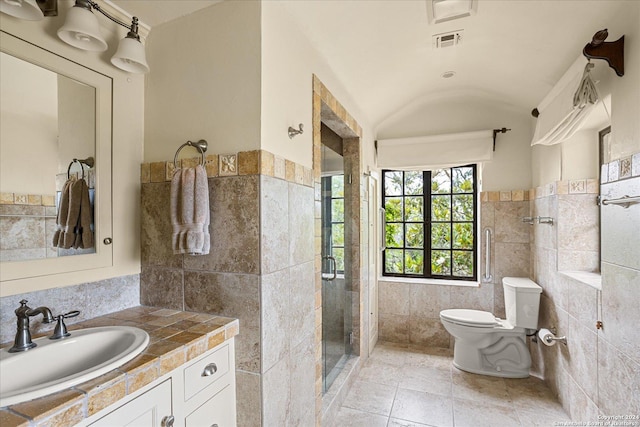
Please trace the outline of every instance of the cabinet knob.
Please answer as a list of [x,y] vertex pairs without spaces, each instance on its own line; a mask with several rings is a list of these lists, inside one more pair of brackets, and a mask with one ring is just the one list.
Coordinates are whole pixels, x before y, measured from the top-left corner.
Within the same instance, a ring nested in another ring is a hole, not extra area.
[[202,375],[203,377],[210,376],[216,373],[217,371],[217,365],[214,363],[209,363],[204,369],[202,373]]
[[174,425],[175,419],[173,415],[168,415],[163,418],[161,422],[161,427],[173,427]]

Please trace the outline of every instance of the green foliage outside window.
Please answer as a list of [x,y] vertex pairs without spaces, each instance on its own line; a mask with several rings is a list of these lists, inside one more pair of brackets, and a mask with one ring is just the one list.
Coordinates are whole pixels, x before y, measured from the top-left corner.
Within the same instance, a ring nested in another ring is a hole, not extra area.
[[383,179],[385,218],[385,229],[384,274],[414,277],[428,277],[462,279],[475,279],[475,256],[476,202],[475,165],[429,171],[384,171]]

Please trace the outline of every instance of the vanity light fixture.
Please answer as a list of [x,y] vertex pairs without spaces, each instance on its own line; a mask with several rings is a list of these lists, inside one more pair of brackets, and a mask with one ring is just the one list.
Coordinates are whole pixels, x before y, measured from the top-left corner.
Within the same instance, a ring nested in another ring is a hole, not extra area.
[[0,0],[0,12],[13,16],[20,19],[34,21],[43,19],[44,15],[42,11],[35,0]]
[[131,26],[108,14],[93,0],[76,0],[74,5],[69,11],[65,23],[57,32],[60,39],[71,46],[84,50],[95,51],[104,51],[109,48],[100,31],[97,17],[92,13],[93,8],[114,22],[128,29],[127,36],[120,41],[117,51],[111,59],[113,65],[125,71],[133,73],[145,73],[149,71],[149,67],[146,61],[145,50],[138,33],[138,18],[133,16]]

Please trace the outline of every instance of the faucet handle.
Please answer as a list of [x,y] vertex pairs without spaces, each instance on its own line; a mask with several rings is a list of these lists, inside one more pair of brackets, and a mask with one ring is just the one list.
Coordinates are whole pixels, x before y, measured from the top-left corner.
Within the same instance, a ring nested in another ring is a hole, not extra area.
[[48,338],[53,340],[60,339],[67,337],[71,335],[68,331],[64,321],[65,318],[70,318],[78,316],[81,312],[77,310],[75,310],[67,313],[56,316],[54,318],[57,322],[54,331],[53,335]]

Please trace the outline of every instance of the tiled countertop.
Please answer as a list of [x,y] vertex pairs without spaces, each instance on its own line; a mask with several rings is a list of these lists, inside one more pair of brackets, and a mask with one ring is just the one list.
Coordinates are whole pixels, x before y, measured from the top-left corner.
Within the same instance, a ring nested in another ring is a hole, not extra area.
[[72,426],[141,388],[190,360],[202,354],[239,333],[239,321],[235,319],[192,312],[187,312],[144,306],[139,306],[106,315],[68,326],[69,331],[98,326],[132,326],[148,331],[151,340],[145,351],[131,361],[104,375],[66,390],[37,399],[0,409],[0,427],[19,426]]

